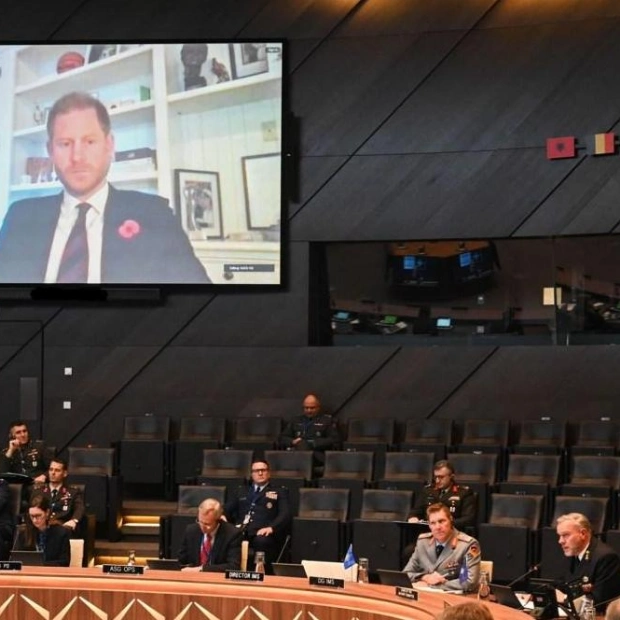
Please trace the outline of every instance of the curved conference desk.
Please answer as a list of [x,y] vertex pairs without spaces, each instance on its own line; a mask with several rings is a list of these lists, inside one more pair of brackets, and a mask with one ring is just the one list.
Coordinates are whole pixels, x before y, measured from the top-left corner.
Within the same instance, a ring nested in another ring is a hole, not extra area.
[[[189,573],[149,570],[143,575],[129,576],[103,575],[100,569],[24,567],[22,571],[0,572],[0,620],[149,620],[338,620],[429,620],[442,611],[446,603],[456,605],[468,599],[457,595],[420,592],[418,601],[409,601],[396,596],[394,587],[370,584],[346,583],[344,590],[311,586],[303,579],[267,576],[262,583],[228,581],[222,574],[206,573]],[[495,620],[523,620],[523,613],[489,602]]]

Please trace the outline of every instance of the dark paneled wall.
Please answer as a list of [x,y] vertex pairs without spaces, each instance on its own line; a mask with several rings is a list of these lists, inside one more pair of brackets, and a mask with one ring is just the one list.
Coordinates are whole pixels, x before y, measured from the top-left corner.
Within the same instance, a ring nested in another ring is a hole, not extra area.
[[[256,413],[291,414],[307,389],[322,393],[328,407],[342,416],[452,417],[501,415],[514,418],[551,413],[569,418],[612,414],[618,406],[614,380],[620,356],[614,347],[484,349],[371,347],[365,348],[312,347],[329,342],[326,283],[321,250],[311,242],[533,236],[615,232],[620,222],[618,157],[592,158],[584,144],[593,133],[615,130],[620,118],[620,5],[614,0],[591,2],[496,0],[150,0],[58,0],[53,3],[26,0],[3,7],[0,36],[5,40],[157,37],[288,37],[291,111],[300,119],[299,200],[288,203],[288,278],[282,292],[175,293],[156,306],[61,307],[19,305],[0,309],[0,388],[3,398],[0,424],[20,413],[19,378],[37,377],[41,388],[42,431],[53,445],[107,443],[119,435],[124,415],[150,411],[177,416],[207,411],[231,416]],[[550,162],[544,157],[547,136],[576,135],[580,146],[577,158]],[[72,400],[72,410],[62,409],[63,400]],[[74,368],[72,377],[64,376],[64,367]]]

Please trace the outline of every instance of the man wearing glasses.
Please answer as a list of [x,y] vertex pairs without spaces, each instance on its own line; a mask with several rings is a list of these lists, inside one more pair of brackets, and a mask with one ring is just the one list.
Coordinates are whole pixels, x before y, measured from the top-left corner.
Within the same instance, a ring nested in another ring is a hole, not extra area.
[[455,527],[461,531],[466,527],[475,525],[477,511],[476,496],[469,486],[457,484],[455,480],[455,471],[453,465],[447,460],[441,460],[435,463],[433,473],[433,484],[427,485],[419,496],[415,506],[409,516],[408,522],[417,522],[426,517],[426,508],[432,504],[441,503],[448,507]]
[[236,570],[240,569],[242,532],[230,524],[222,520],[223,510],[221,503],[214,499],[210,498],[205,500],[199,505],[196,523],[187,526],[177,558],[185,571],[225,572],[227,570]]
[[249,542],[251,548],[254,552],[261,551],[265,553],[266,569],[270,571],[271,563],[277,559],[286,536],[290,528],[291,514],[288,489],[284,487],[270,485],[270,466],[265,460],[255,460],[251,466],[251,483],[238,488],[233,496],[226,504],[225,513],[227,520],[238,528]]

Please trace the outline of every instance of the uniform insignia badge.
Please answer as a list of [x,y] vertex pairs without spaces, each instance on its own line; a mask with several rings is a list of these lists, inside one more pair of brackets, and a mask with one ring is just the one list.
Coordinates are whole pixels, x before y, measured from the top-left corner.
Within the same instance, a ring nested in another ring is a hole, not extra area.
[[277,500],[277,492],[275,491],[270,491],[265,494],[266,498],[271,499]]
[[476,557],[481,554],[480,553],[480,549],[478,545],[475,544],[471,545],[468,551],[468,555],[472,557]]
[[267,502],[266,506],[269,510],[270,509],[274,506],[273,505],[271,502]]

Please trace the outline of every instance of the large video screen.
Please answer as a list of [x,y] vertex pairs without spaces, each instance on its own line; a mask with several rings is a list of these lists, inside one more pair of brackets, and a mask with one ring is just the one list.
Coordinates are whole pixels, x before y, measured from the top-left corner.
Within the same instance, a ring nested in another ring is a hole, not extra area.
[[281,281],[283,82],[283,41],[180,41],[168,43],[84,43],[0,45],[0,284],[56,285],[279,285]]

